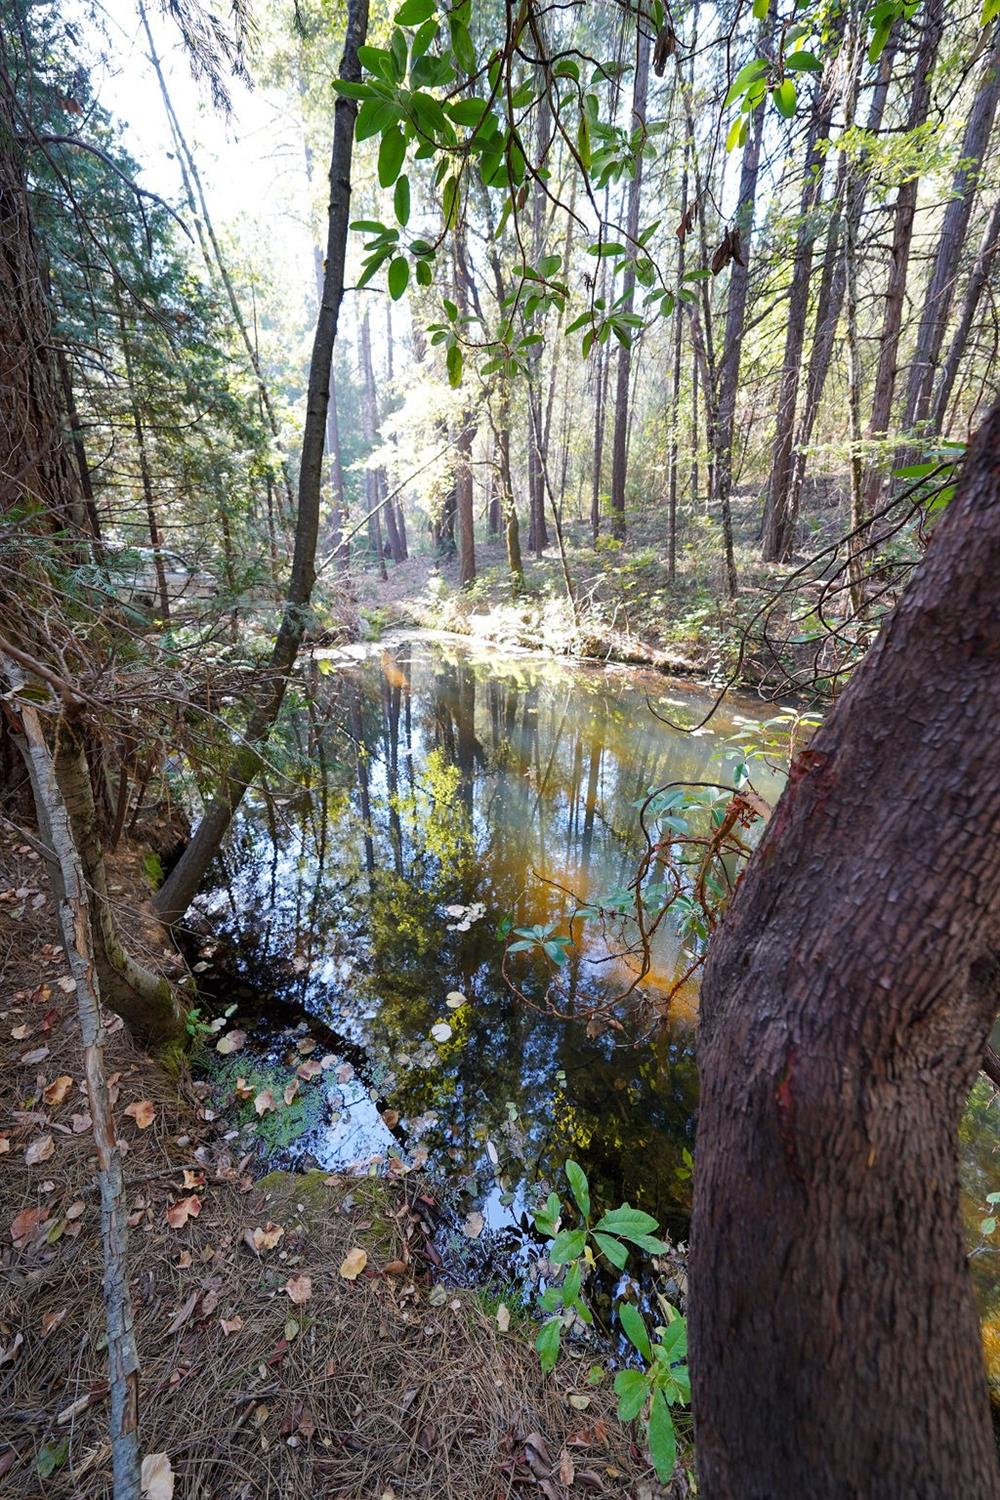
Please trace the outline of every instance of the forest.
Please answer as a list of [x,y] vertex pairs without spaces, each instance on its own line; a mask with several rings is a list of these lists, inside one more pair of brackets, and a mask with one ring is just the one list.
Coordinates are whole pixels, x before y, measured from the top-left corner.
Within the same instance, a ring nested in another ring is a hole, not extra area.
[[1000,0],[229,0],[0,0],[0,1487],[4,1495],[127,1500],[457,1500],[604,1495],[643,1500],[1000,1500],[1000,781],[994,743],[1000,716]]

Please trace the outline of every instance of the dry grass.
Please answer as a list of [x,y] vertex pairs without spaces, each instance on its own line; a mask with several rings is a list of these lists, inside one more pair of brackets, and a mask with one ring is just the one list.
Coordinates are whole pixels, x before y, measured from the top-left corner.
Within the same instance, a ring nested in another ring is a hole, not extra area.
[[[135,1048],[120,1028],[108,1040],[108,1070],[118,1074],[115,1110],[123,1142],[130,1222],[129,1263],[141,1372],[141,1434],[144,1453],[167,1453],[176,1477],[175,1500],[282,1500],[319,1495],[354,1500],[498,1500],[502,1497],[596,1495],[653,1497],[661,1492],[631,1433],[616,1423],[611,1394],[585,1385],[589,1359],[567,1357],[555,1378],[543,1379],[524,1322],[504,1334],[471,1290],[429,1291],[419,1184],[276,1174],[254,1184],[188,1078],[175,1079]],[[67,968],[55,946],[42,865],[15,839],[0,850],[0,955],[6,953],[0,1008],[0,1489],[4,1496],[105,1497],[111,1494],[96,1166],[89,1133],[74,1131],[73,1116],[85,1113],[73,999],[57,983]],[[178,1229],[166,1223],[167,1206],[194,1192],[201,1211]],[[257,1252],[246,1235],[270,1223],[283,1227],[275,1247]],[[350,1249],[365,1248],[368,1265],[353,1283],[339,1273]],[[153,1123],[144,1129],[123,1112],[140,1099],[153,1103]],[[32,1167],[24,1159],[29,1144],[51,1135],[52,1153]],[[74,1080],[61,1103],[47,1103],[43,1090],[60,1076]],[[309,1298],[296,1305],[285,1288],[296,1275],[310,1278]],[[678,1477],[669,1494],[687,1495],[686,1481]]]

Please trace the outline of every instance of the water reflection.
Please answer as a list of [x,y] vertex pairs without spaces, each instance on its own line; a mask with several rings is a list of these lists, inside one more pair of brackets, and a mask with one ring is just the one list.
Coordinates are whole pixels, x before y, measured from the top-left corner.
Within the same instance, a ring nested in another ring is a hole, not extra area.
[[[463,1186],[496,1229],[516,1219],[533,1184],[556,1180],[567,1156],[585,1165],[597,1204],[630,1199],[681,1233],[687,1222],[689,1185],[682,1152],[691,1146],[696,1083],[689,997],[675,999],[670,1021],[640,1050],[516,1003],[500,973],[499,921],[565,923],[569,892],[594,900],[628,882],[639,848],[635,803],[653,786],[675,780],[727,780],[739,752],[719,750],[742,704],[695,737],[670,730],[648,711],[647,691],[670,713],[701,717],[703,698],[655,677],[569,669],[529,658],[478,657],[466,648],[412,639],[370,652],[366,659],[316,664],[299,750],[310,784],[298,799],[277,794],[248,808],[219,887],[207,900],[215,927],[224,926],[248,985],[305,1006],[329,1055],[329,1068],[318,1083],[329,1103],[299,1146],[325,1167],[415,1159]],[[563,986],[571,1008],[620,991],[628,975],[578,923]],[[676,965],[676,938],[664,929],[654,953],[648,989],[668,985]],[[262,1019],[250,1046],[279,1059],[295,1038],[275,1039]],[[540,1004],[547,984],[543,965],[527,960],[518,980]]]

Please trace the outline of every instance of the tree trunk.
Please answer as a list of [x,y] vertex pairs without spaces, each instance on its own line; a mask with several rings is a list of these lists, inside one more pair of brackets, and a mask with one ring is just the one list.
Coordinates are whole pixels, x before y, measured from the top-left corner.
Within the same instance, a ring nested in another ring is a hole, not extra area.
[[[64,349],[59,349],[57,356],[65,413],[69,424],[80,484],[92,537],[95,543],[101,544],[101,526],[83,434],[83,426],[76,403],[68,358]],[[100,551],[99,545],[95,550]]]
[[[670,417],[668,500],[668,576],[672,582],[676,575],[680,395],[683,343],[683,321],[684,305],[678,297],[674,310],[672,383]],[[676,286],[683,287],[686,255],[686,235],[680,235],[678,241]],[[686,211],[688,188],[688,155],[691,143],[686,140],[684,146],[680,199],[682,205]]]
[[690,1272],[690,1329],[699,1490],[706,1500],[958,1500],[997,1500],[1000,1484],[975,1307],[960,1226],[956,1130],[996,1012],[1000,935],[1000,785],[991,741],[1000,713],[1000,624],[995,595],[1000,566],[1000,406],[989,414],[966,460],[963,478],[898,609],[807,749],[792,764],[789,782],[709,952],[702,991],[698,1054],[701,1082]]
[[[630,128],[632,133],[639,132],[640,145],[636,155],[635,168],[629,187],[626,223],[626,246],[630,257],[624,274],[620,308],[623,313],[632,313],[636,281],[633,256],[639,253],[638,240],[643,170],[642,150],[645,139],[650,57],[650,34],[646,25],[637,21],[634,77]],[[626,486],[632,333],[618,351],[612,454],[612,469],[610,499],[612,533],[620,539],[625,537],[625,492]]]
[[[871,411],[867,432],[869,439],[883,439],[888,434],[896,386],[899,347],[919,179],[915,174],[898,188],[893,218],[893,235]],[[907,131],[920,127],[927,119],[931,101],[931,75],[942,33],[942,0],[929,0],[923,11],[922,30],[906,126]],[[864,505],[869,514],[875,509],[882,481],[880,464],[869,466],[864,483]]]
[[816,85],[807,136],[804,169],[788,304],[783,362],[777,402],[775,437],[767,497],[764,512],[762,557],[767,561],[783,561],[791,554],[794,538],[788,504],[792,470],[792,456],[796,411],[808,313],[814,248],[818,232],[816,209],[822,185],[822,172],[836,94],[835,81],[841,70],[841,49],[833,38],[825,72]]
[[1000,198],[998,198],[986,224],[974,264],[969,277],[958,323],[942,366],[931,414],[931,431],[939,435],[945,426],[948,405],[960,362],[963,356],[981,295],[988,282],[993,263],[1000,248]]
[[[529,547],[540,558],[549,541],[545,517],[544,467],[546,460],[542,415],[541,370],[543,343],[534,346],[529,356],[527,386],[528,430]],[[543,62],[542,69],[542,94],[537,105],[535,123],[535,167],[542,167],[549,151],[552,127],[548,72]],[[532,200],[532,255],[535,266],[545,253],[544,226],[547,199],[545,187],[540,180],[536,180]],[[537,40],[540,57],[545,58],[545,49],[540,34]],[[533,321],[532,331],[537,331]]]
[[[464,588],[476,580],[476,564],[474,534],[474,492],[471,460],[476,426],[467,396],[463,394],[463,407],[459,419],[460,426],[456,444],[455,497],[456,506],[455,515],[458,533],[459,585]],[[463,228],[457,228],[453,239],[454,258],[455,296],[461,327],[469,312],[469,284]]]
[[[401,560],[398,536],[395,536],[394,518],[388,514],[390,507],[382,507],[385,491],[383,471],[369,465],[365,471],[369,543],[376,558],[380,576],[384,581],[387,577],[381,539],[381,519],[384,509],[391,556],[395,564]],[[362,414],[363,435],[370,452],[374,449],[378,434],[378,411],[371,346],[369,310],[366,308],[360,327],[359,343],[364,391]]]
[[[80,1024],[87,1096],[97,1157],[101,1210],[103,1285],[106,1320],[111,1449],[114,1500],[139,1500],[141,1473],[138,1421],[139,1365],[126,1263],[127,1231],[123,1174],[104,1068],[104,1031],[101,1021],[101,993],[96,977],[87,878],[74,843],[70,817],[64,804],[37,708],[29,703],[18,703],[26,760],[34,794],[38,825],[55,856],[54,882],[61,938],[72,975]],[[5,669],[15,691],[25,681],[16,668],[5,662]]]
[[929,412],[934,378],[947,324],[960,259],[1000,94],[1000,27],[994,27],[994,35],[967,118],[958,165],[954,175],[929,282],[925,293],[914,355],[910,368],[902,426],[908,430],[925,420]]
[[[723,349],[717,370],[718,394],[715,429],[712,435],[715,493],[723,528],[727,594],[734,598],[738,587],[734,551],[731,506],[733,471],[732,455],[743,330],[749,287],[749,253],[753,228],[763,126],[764,109],[758,108],[753,114],[743,154],[738,199],[733,223],[742,241],[741,259],[731,262]],[[764,21],[758,31],[758,52],[769,45],[771,25]]]
[[[356,102],[338,94],[331,159],[328,234],[323,293],[313,344],[298,485],[298,512],[293,560],[282,620],[242,744],[227,769],[221,789],[206,812],[192,840],[153,902],[163,921],[176,922],[187,909],[228,830],[235,811],[260,768],[267,739],[279,713],[288,679],[304,636],[315,573],[315,556],[319,522],[323,456],[331,365],[343,288],[351,187],[351,166]],[[357,83],[360,79],[358,49],[367,34],[368,0],[350,0],[340,78]]]
[[137,448],[137,452],[151,548],[153,552],[154,566],[161,619],[168,624],[170,619],[170,603],[159,523],[156,511],[149,457],[123,311],[116,289],[115,296],[129,402]]

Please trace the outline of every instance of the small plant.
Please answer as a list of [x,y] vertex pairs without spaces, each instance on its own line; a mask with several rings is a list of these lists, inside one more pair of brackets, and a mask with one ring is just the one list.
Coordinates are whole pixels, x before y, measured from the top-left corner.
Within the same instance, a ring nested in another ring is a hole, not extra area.
[[[650,1215],[627,1204],[607,1212],[592,1226],[589,1181],[580,1165],[569,1160],[565,1168],[572,1195],[583,1221],[582,1227],[562,1228],[562,1205],[556,1192],[550,1192],[544,1206],[533,1215],[536,1229],[551,1241],[547,1257],[551,1266],[565,1266],[562,1282],[545,1288],[538,1305],[546,1315],[535,1341],[543,1371],[551,1371],[557,1362],[563,1333],[577,1322],[591,1326],[594,1318],[582,1295],[585,1274],[601,1255],[618,1271],[626,1267],[630,1245],[653,1254],[666,1252],[668,1245],[656,1236],[658,1222]],[[689,1403],[690,1384],[686,1363],[686,1326],[683,1317],[663,1299],[659,1298],[666,1320],[651,1336],[641,1312],[633,1303],[622,1300],[617,1304],[617,1316],[625,1336],[643,1362],[644,1369],[628,1368],[617,1371],[613,1382],[621,1421],[642,1420],[652,1462],[661,1482],[666,1483],[673,1472],[676,1456],[676,1436],[671,1407]],[[592,1383],[599,1383],[605,1372],[601,1366],[594,1365],[589,1376]]]
[[537,925],[511,929],[517,940],[508,944],[507,953],[513,953],[532,950],[544,952],[551,961],[561,966],[567,962],[566,949],[572,945],[571,937],[556,935],[556,924]]

